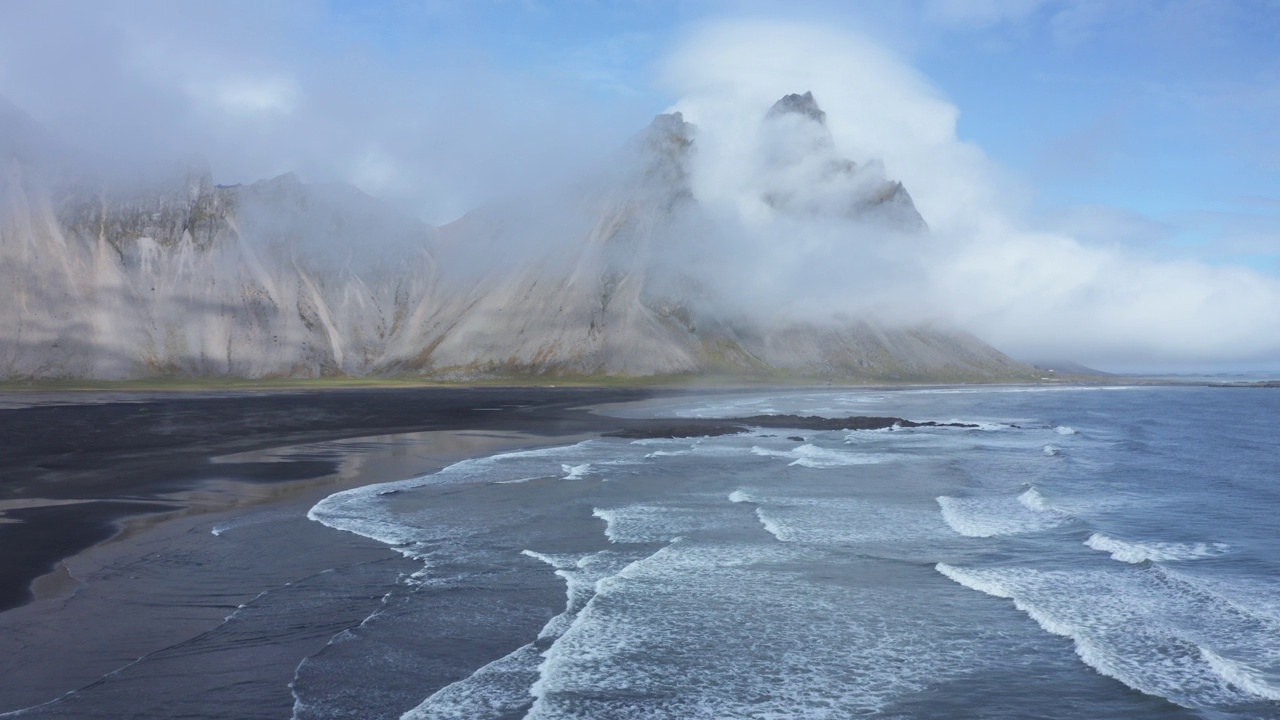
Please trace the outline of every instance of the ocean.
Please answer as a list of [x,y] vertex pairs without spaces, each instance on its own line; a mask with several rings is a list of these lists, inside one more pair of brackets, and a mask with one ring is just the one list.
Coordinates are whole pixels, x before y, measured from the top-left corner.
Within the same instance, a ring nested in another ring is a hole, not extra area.
[[[635,440],[600,438],[566,446],[466,460],[429,476],[338,493],[313,507],[312,520],[385,542],[422,566],[389,589],[379,612],[298,667],[295,717],[512,718],[1280,718],[1280,391],[1265,389],[1148,387],[968,387],[885,391],[788,392],[673,398],[608,410],[633,417],[740,417],[760,414],[877,415],[977,424],[976,428],[941,427],[833,432],[766,430],[714,438]],[[500,656],[477,651],[473,669],[449,682],[435,655],[512,643],[512,632],[525,636]],[[564,595],[563,611],[551,616],[520,599],[550,586]],[[415,678],[426,691],[408,708]]]

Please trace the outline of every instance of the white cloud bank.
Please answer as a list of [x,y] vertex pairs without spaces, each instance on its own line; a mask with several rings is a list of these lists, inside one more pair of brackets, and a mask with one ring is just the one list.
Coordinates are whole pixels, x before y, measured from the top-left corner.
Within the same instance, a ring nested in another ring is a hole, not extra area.
[[[665,63],[665,79],[681,98],[674,106],[701,129],[694,190],[701,200],[745,229],[744,251],[758,256],[751,263],[758,288],[783,288],[831,302],[833,311],[870,312],[893,307],[899,318],[960,324],[1009,353],[1022,358],[1075,360],[1124,367],[1227,362],[1273,364],[1280,359],[1280,279],[1245,268],[1153,260],[1110,243],[1085,243],[1066,235],[1025,227],[1018,210],[1024,193],[985,158],[980,149],[956,138],[957,110],[918,72],[868,38],[820,26],[759,21],[731,21],[707,25],[685,37]],[[888,177],[903,181],[934,235],[913,245],[898,237],[867,237],[867,229],[847,229],[826,221],[783,221],[760,208],[761,116],[780,96],[811,90],[824,110],[839,153],[859,163],[881,158]],[[811,254],[801,258],[795,249],[803,244]]]

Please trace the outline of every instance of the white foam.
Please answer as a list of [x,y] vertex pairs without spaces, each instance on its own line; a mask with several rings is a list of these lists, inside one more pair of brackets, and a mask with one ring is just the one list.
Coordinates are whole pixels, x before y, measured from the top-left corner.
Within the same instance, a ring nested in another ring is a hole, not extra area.
[[1236,611],[1253,618],[1260,622],[1280,627],[1280,585],[1269,578],[1221,577],[1189,572],[1193,566],[1155,565],[1155,569],[1174,583],[1187,585],[1196,593],[1204,594],[1213,597],[1214,601],[1230,607]]
[[1048,513],[1055,512],[1054,508],[1050,505],[1044,496],[1035,488],[1031,487],[1018,496],[1018,502],[1029,509],[1042,513]]
[[1067,426],[1061,426],[1061,425],[1054,428],[1057,434],[1065,436],[1078,434],[1074,428]]
[[[530,643],[480,668],[466,678],[443,687],[414,708],[401,716],[401,720],[452,720],[458,718],[481,720],[496,720],[514,715],[527,706],[533,700],[532,689],[539,679],[539,666],[544,658],[534,643]],[[573,621],[594,595],[595,588],[601,580],[622,570],[639,558],[608,551],[585,554],[549,554],[525,549],[522,554],[549,564],[566,582],[567,601],[565,611],[552,618],[539,633],[539,640],[557,639],[572,626]]]
[[626,443],[611,443],[601,440],[588,440],[576,444],[508,452],[460,461],[431,474],[399,481],[353,488],[326,497],[309,510],[307,517],[326,526],[364,536],[401,549],[443,533],[446,537],[457,532],[456,519],[438,513],[428,516],[392,507],[403,495],[416,489],[431,486],[479,482],[496,483],[519,483],[538,478],[550,478],[562,474],[568,479],[578,479],[591,470],[591,462],[606,455],[615,456],[622,450],[620,461],[626,461]]
[[1034,487],[1017,496],[966,498],[940,496],[935,499],[940,507],[943,519],[956,533],[968,537],[982,538],[1042,531],[1074,521],[1071,516],[1051,507]]
[[811,444],[805,444],[791,450],[781,451],[754,445],[750,451],[755,455],[792,460],[788,464],[792,466],[800,466],[819,469],[883,463],[903,458],[905,456],[879,453],[854,452],[825,448]]
[[499,720],[510,716],[529,704],[532,699],[530,688],[537,679],[542,654],[532,645],[526,645],[480,668],[468,677],[443,687],[414,708],[402,714],[399,720],[453,720],[461,717],[470,720]]
[[562,471],[566,474],[562,479],[567,480],[571,480],[582,479],[590,470],[591,466],[590,462],[578,465],[561,464]]
[[1058,447],[1051,444],[1046,444],[1042,450],[1044,455],[1052,457],[1059,455],[1061,451]]
[[[738,526],[741,511],[720,512],[713,506],[705,505],[690,499],[689,504],[646,504],[640,503],[608,509],[593,508],[593,516],[604,520],[606,524],[605,534],[610,541],[616,543],[644,543],[667,542],[677,537],[728,525]],[[724,505],[726,511],[734,506]]]
[[1225,658],[1206,648],[1201,648],[1202,655],[1213,671],[1230,684],[1260,698],[1276,701],[1280,701],[1280,677],[1273,674],[1269,675],[1244,663]]
[[572,718],[720,718],[847,717],[871,715],[931,685],[962,676],[975,663],[974,629],[943,617],[924,630],[912,611],[887,613],[883,606],[910,607],[916,600],[909,591],[814,582],[806,571],[785,569],[812,556],[780,545],[711,545],[689,542],[672,545],[600,582],[597,593],[566,632],[546,651],[533,692],[536,699],[526,718],[533,720]]
[[780,542],[791,542],[797,539],[786,527],[780,524],[772,517],[761,508],[756,508],[755,512],[760,523],[767,532]]
[[1214,708],[1252,702],[1274,689],[1273,679],[1242,660],[1228,660],[1206,649],[1209,645],[1237,647],[1239,654],[1273,663],[1278,659],[1272,649],[1276,626],[1259,622],[1183,585],[1170,583],[1167,577],[1148,568],[1138,569],[1047,571],[1015,567],[973,569],[938,563],[936,571],[963,586],[996,597],[1010,600],[1047,632],[1072,639],[1079,659],[1100,673],[1116,679],[1134,689],[1191,708]]
[[938,572],[952,580],[966,587],[995,597],[1009,599],[1013,598],[1013,593],[995,580],[963,570],[945,563],[938,562],[934,567]]
[[936,514],[925,508],[914,506],[899,506],[888,503],[847,497],[812,497],[788,495],[761,489],[738,489],[728,496],[732,502],[756,504],[755,513],[763,528],[780,542],[828,546],[874,545],[912,543],[946,538],[948,533]]
[[1109,553],[1113,559],[1123,562],[1137,564],[1147,561],[1157,562],[1178,561],[1186,561],[1222,555],[1229,551],[1229,546],[1224,543],[1213,542],[1183,543],[1122,541],[1100,533],[1094,533],[1083,543],[1088,547],[1103,552]]

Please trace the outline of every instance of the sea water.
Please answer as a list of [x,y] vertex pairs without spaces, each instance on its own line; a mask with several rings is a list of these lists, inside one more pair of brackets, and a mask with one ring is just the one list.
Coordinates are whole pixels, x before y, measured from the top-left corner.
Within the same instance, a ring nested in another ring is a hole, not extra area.
[[[643,440],[606,439],[463,461],[429,476],[338,493],[311,510],[312,520],[388,543],[422,568],[390,589],[379,612],[301,664],[294,684],[295,716],[439,718],[1280,718],[1280,389],[979,387],[885,391],[786,392],[671,398],[610,411],[648,417],[731,417],[775,413],[828,416],[881,415],[976,424],[974,428],[934,427],[864,431],[757,430],[725,437]],[[559,594],[554,611],[531,600],[539,591]]]

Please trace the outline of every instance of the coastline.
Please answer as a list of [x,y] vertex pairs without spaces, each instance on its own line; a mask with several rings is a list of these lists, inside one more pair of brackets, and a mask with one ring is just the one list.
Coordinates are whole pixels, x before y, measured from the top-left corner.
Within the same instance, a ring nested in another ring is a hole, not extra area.
[[[117,686],[139,659],[162,657],[210,634],[246,606],[279,589],[342,572],[364,573],[375,579],[356,587],[388,587],[401,574],[421,569],[385,545],[308,520],[307,511],[324,497],[345,489],[420,476],[460,460],[509,450],[575,442],[621,423],[589,413],[582,407],[651,397],[638,389],[391,389],[187,397],[104,398],[102,402],[0,407],[0,461],[8,472],[0,500],[0,579],[12,600],[0,616],[0,714],[51,701],[109,676]],[[276,716],[292,705],[287,685],[298,662],[325,645],[333,635],[366,619],[382,597],[357,595],[298,633],[220,651],[209,681],[227,688],[253,685]],[[25,595],[12,603],[15,587]]]
[[[4,501],[9,514],[39,509],[72,514],[115,501],[147,510],[114,520],[121,527],[112,538],[71,555],[33,583],[34,601],[0,614],[0,718],[19,708],[23,717],[287,717],[304,703],[302,717],[321,707],[343,716],[360,716],[361,693],[341,696],[356,659],[370,688],[400,698],[420,698],[523,646],[565,602],[564,582],[540,563],[515,552],[536,534],[540,553],[608,550],[593,502],[581,503],[574,495],[601,478],[550,473],[529,484],[491,483],[492,478],[415,489],[414,502],[446,511],[432,527],[451,527],[449,517],[502,518],[499,534],[507,539],[503,563],[471,567],[477,583],[423,591],[407,576],[423,571],[423,559],[407,559],[389,545],[307,519],[318,501],[342,490],[426,475],[455,461],[512,450],[570,444],[590,437],[678,437],[756,418],[644,419],[623,411],[689,399],[661,393],[636,399],[604,391],[557,392],[519,398],[519,390],[476,395],[458,391],[408,398],[407,403],[434,401],[418,423],[482,425],[476,428],[398,432],[377,428],[404,420],[382,410],[383,395],[368,396],[336,426],[302,406],[302,418],[279,418],[265,434],[245,425],[225,436],[228,424],[209,417],[202,433],[180,427],[192,406],[167,408],[164,422],[139,421],[134,428],[165,427],[187,438],[178,444],[130,438],[60,462],[68,466],[98,466],[95,477],[118,496],[48,498],[43,507],[35,496]],[[125,469],[155,470],[160,458],[169,472],[204,468],[183,482],[120,477]],[[407,624],[395,611],[415,598],[431,609]],[[781,415],[786,426],[832,428],[815,416]],[[252,412],[271,411],[272,404],[296,405],[299,397],[281,394]],[[400,644],[379,645],[378,629],[392,627]],[[545,509],[509,525],[505,512]],[[82,491],[87,477],[71,473],[59,477]],[[26,463],[49,472],[52,453]],[[906,417],[930,423],[917,401]],[[907,422],[901,418],[857,416],[851,420]],[[141,408],[116,406],[112,411],[136,416]],[[393,646],[411,653],[387,656],[381,648]],[[602,486],[626,495],[624,484]],[[713,402],[717,389],[700,390]],[[6,522],[0,532],[22,526]]]
[[[575,442],[587,436],[542,436],[513,432],[475,432],[463,430],[382,435],[253,451],[253,456],[322,452],[343,452],[339,473],[315,479],[288,481],[267,486],[243,481],[209,481],[199,488],[174,494],[169,501],[180,509],[125,519],[118,534],[60,561],[56,569],[34,580],[35,600],[0,615],[0,714],[49,702],[217,628],[239,609],[262,594],[338,568],[361,565],[378,566],[385,585],[393,585],[397,574],[419,568],[382,543],[331,528],[307,519],[307,511],[323,498],[346,489],[424,475],[461,460],[511,450]],[[288,685],[297,662],[321,648],[343,626],[355,626],[376,610],[378,597],[372,598],[298,636],[273,642],[269,658],[256,648],[249,663],[223,658],[219,663],[225,671],[268,689],[274,686],[280,710],[287,711]],[[265,536],[297,547],[278,554],[257,544]],[[235,555],[251,552],[236,563]]]

